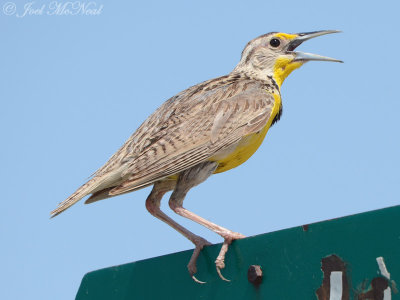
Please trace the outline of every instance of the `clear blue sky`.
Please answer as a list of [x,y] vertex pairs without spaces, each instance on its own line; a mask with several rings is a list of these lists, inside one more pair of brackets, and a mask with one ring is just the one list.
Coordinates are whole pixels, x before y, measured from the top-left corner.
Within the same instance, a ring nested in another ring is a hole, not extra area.
[[[103,5],[101,13],[95,16],[45,15],[52,1],[36,1],[32,7],[46,6],[42,14],[19,17],[27,1],[16,1],[16,14],[8,16],[3,10],[6,0],[0,3],[1,66],[0,71],[1,192],[0,213],[1,299],[73,300],[83,275],[88,271],[192,248],[192,244],[170,228],[147,213],[144,204],[149,188],[87,206],[81,202],[53,220],[48,213],[79,186],[116,151],[145,118],[165,100],[189,86],[230,72],[239,60],[242,49],[249,40],[269,31],[298,32],[337,28],[344,33],[317,38],[302,45],[301,50],[343,59],[345,63],[310,62],[290,76],[282,87],[284,112],[280,122],[270,130],[261,148],[247,163],[229,172],[214,176],[190,192],[185,202],[186,207],[219,224],[249,236],[398,204],[400,159],[399,118],[400,107],[399,86],[399,1],[285,1],[283,6],[281,1],[202,1],[195,4],[184,1],[116,2],[95,0],[97,7]],[[169,212],[165,200],[163,206],[176,220],[213,242],[222,242],[218,236]],[[182,261],[183,273],[187,261]]]

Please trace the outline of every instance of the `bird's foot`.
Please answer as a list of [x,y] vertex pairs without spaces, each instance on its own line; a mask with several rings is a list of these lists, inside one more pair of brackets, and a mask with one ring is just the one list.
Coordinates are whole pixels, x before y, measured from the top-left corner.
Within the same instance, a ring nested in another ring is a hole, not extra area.
[[233,232],[231,232],[227,234],[226,233],[223,235],[224,239],[224,242],[222,246],[218,256],[215,262],[216,266],[217,272],[220,278],[225,281],[229,282],[231,281],[227,279],[221,274],[221,269],[225,268],[225,261],[224,263],[226,253],[227,253],[229,246],[232,242],[234,240],[238,239],[245,238],[245,236],[239,233]]
[[197,267],[196,265],[197,259],[200,253],[204,246],[212,245],[211,244],[211,243],[204,239],[200,237],[196,236],[192,241],[195,245],[195,248],[192,255],[187,267],[190,275],[195,282],[202,284],[207,283],[197,279],[197,278],[193,275],[197,273]]
[[226,240],[231,240],[231,242],[234,240],[245,238],[246,236],[243,235],[243,234],[235,232],[230,231],[228,232],[222,233],[221,236]]

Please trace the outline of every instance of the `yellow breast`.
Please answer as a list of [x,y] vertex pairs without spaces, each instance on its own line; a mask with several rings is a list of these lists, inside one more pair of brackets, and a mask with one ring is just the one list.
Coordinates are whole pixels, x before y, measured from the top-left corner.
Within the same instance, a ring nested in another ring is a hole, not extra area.
[[259,147],[263,141],[270,127],[273,120],[279,111],[281,104],[281,99],[278,94],[274,94],[274,98],[275,100],[271,115],[267,123],[263,129],[257,133],[252,134],[244,137],[242,139],[233,151],[229,153],[224,157],[217,160],[219,164],[215,172],[213,173],[221,173],[236,167],[248,160],[256,151]]

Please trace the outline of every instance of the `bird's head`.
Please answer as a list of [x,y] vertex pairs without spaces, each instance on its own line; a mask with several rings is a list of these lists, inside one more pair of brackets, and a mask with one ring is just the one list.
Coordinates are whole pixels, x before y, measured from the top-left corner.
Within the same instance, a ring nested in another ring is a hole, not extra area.
[[266,81],[268,77],[272,77],[278,85],[280,87],[287,76],[294,70],[300,67],[306,62],[313,60],[318,61],[324,61],[343,62],[339,60],[314,54],[294,51],[298,46],[308,39],[327,34],[340,32],[335,30],[328,30],[324,31],[320,31],[304,33],[292,34],[274,32],[263,35],[250,41],[243,50],[240,62],[235,68],[234,72],[243,72],[252,77]]

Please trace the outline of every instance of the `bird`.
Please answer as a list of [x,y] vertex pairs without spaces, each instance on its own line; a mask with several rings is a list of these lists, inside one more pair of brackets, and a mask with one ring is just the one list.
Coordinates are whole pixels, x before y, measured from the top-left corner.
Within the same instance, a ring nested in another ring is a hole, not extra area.
[[281,86],[287,76],[293,71],[309,61],[322,61],[343,62],[333,58],[294,50],[305,41],[320,36],[340,32],[336,30],[317,31],[300,33],[269,32],[249,41],[243,50],[238,64],[229,74],[194,85],[170,98],[151,114],[112,157],[92,175],[90,179],[62,202],[51,213],[51,217],[55,217],[86,196],[90,195],[85,204],[132,192],[149,186],[153,186],[145,204],[148,212],[173,228],[193,243],[195,248],[187,266],[190,275],[197,283],[204,283],[195,277],[197,270],[196,261],[202,249],[211,243],[180,225],[160,209],[160,201],[167,192],[172,191],[169,201],[169,207],[177,214],[200,224],[220,235],[224,240],[220,251],[215,261],[216,270],[221,279],[228,281],[220,272],[225,266],[225,256],[232,241],[246,237],[245,236],[218,225],[184,208],[183,202],[190,189],[202,183],[213,174],[222,173],[243,164],[253,155],[262,143],[269,129],[281,118],[282,112]]

